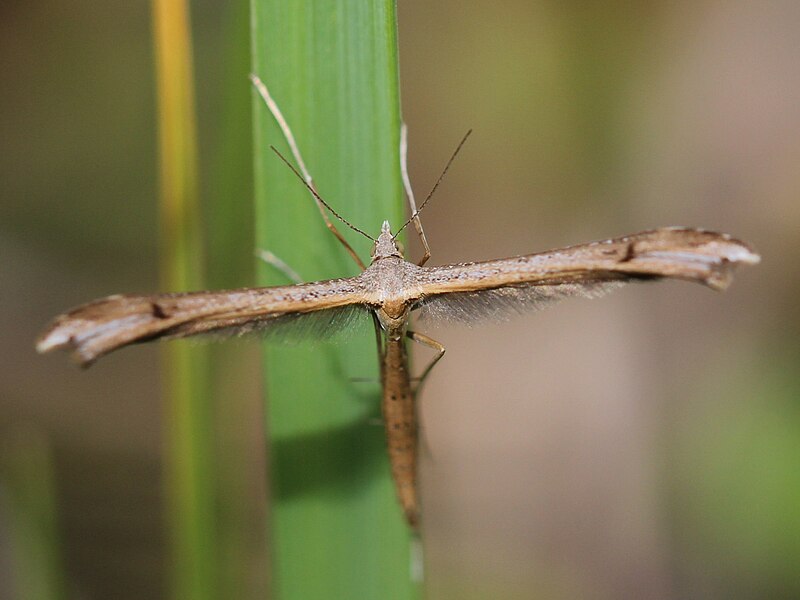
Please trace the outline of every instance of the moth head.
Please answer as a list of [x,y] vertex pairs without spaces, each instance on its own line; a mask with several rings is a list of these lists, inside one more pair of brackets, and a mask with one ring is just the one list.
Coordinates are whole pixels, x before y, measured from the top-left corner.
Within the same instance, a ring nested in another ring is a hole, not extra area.
[[384,258],[392,257],[403,258],[403,253],[398,244],[392,235],[390,225],[388,221],[384,221],[382,225],[381,232],[378,238],[374,243],[371,255],[373,261]]

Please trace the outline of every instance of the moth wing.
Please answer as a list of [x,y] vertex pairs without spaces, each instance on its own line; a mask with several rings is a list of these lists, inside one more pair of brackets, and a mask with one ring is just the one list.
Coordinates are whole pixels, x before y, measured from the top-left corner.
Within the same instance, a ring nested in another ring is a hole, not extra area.
[[259,330],[282,329],[282,325],[295,325],[302,328],[305,323],[323,333],[344,325],[349,317],[364,308],[360,278],[356,277],[289,286],[149,295],[114,295],[85,304],[57,317],[38,339],[36,346],[40,353],[58,349],[72,350],[75,360],[86,367],[104,354],[128,345],[161,338],[179,338],[205,334],[237,335]]
[[718,290],[725,289],[731,283],[733,268],[739,264],[755,264],[761,259],[748,245],[727,235],[699,229],[673,227],[642,232],[628,236],[583,244],[541,253],[490,261],[422,268],[418,291],[420,299],[416,306],[424,317],[469,323],[479,319],[503,319],[514,314],[540,309],[566,297],[599,297],[629,282],[670,278],[697,282]]

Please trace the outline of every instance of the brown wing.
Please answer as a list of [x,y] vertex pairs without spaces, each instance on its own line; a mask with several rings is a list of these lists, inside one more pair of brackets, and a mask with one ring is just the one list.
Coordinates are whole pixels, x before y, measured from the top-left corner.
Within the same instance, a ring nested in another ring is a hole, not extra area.
[[334,321],[343,308],[360,306],[363,295],[359,278],[348,278],[290,286],[150,295],[114,295],[85,304],[57,317],[38,339],[36,347],[40,353],[62,348],[73,350],[73,355],[80,364],[87,366],[102,355],[129,344],[161,338],[176,338],[216,332],[241,333],[278,323],[287,318],[307,318],[325,311]]
[[672,227],[643,232],[623,237],[573,246],[541,253],[484,262],[422,268],[419,290],[423,300],[417,305],[432,316],[445,319],[468,321],[481,317],[501,317],[509,312],[520,312],[538,308],[552,301],[571,296],[596,297],[629,281],[645,279],[674,278],[698,282],[718,290],[725,289],[732,281],[732,268],[739,263],[755,264],[761,259],[747,245],[727,235],[703,230]]

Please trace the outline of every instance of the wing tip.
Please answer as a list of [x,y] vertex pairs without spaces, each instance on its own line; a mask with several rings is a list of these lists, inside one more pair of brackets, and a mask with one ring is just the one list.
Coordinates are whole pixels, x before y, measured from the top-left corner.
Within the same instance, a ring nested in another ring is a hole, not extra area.
[[737,243],[732,250],[726,257],[730,262],[751,265],[755,265],[761,263],[761,256],[746,244],[737,240],[730,240]]
[[[653,230],[657,246],[645,249],[641,255],[651,258],[672,260],[685,265],[691,273],[685,278],[700,281],[712,289],[722,291],[729,287],[733,280],[735,268],[741,265],[755,265],[761,262],[761,256],[748,244],[725,233],[699,228],[677,226]],[[667,241],[666,245],[657,244],[661,235]]]
[[671,226],[652,231],[656,233],[667,232],[703,236],[700,246],[708,244],[719,256],[733,263],[738,263],[754,265],[760,262],[761,258],[751,245],[736,238],[729,234],[701,228],[682,226]]
[[71,313],[65,313],[54,320],[48,328],[44,330],[36,340],[34,346],[37,354],[45,354],[60,350],[68,352],[72,361],[83,369],[90,366],[101,356],[107,352],[93,343],[92,336],[81,335],[80,322],[76,322]]
[[59,350],[67,350],[70,354],[70,359],[81,368],[87,368],[95,362],[98,356],[88,351],[75,342],[73,337],[59,328],[55,328],[46,332],[39,337],[35,343],[35,348],[38,354],[44,354]]
[[36,351],[40,354],[48,353],[54,350],[63,348],[69,345],[71,341],[69,335],[62,331],[57,327],[55,328],[51,328],[37,338],[35,345]]

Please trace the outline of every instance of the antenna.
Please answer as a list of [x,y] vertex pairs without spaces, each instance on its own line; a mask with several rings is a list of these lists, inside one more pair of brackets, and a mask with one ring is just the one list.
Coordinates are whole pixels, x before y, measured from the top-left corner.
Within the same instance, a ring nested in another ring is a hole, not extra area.
[[337,213],[317,192],[296,169],[274,146],[270,146],[274,153],[287,165],[303,184],[322,205],[343,223],[353,230],[374,242],[378,241],[377,240],[349,222]]
[[[266,86],[257,75],[251,74],[250,79],[280,128],[289,146],[307,185],[314,189],[314,184],[311,176],[306,167],[290,127],[281,112],[277,104],[272,97]],[[348,253],[361,270],[365,270],[366,266],[348,242],[342,235],[330,219],[325,206],[315,198],[315,203],[328,229],[344,247]]]
[[394,235],[392,239],[394,239],[419,215],[438,187],[457,155],[472,132],[472,128],[466,132],[466,133],[458,145],[445,166],[442,172],[427,197],[419,207]]

